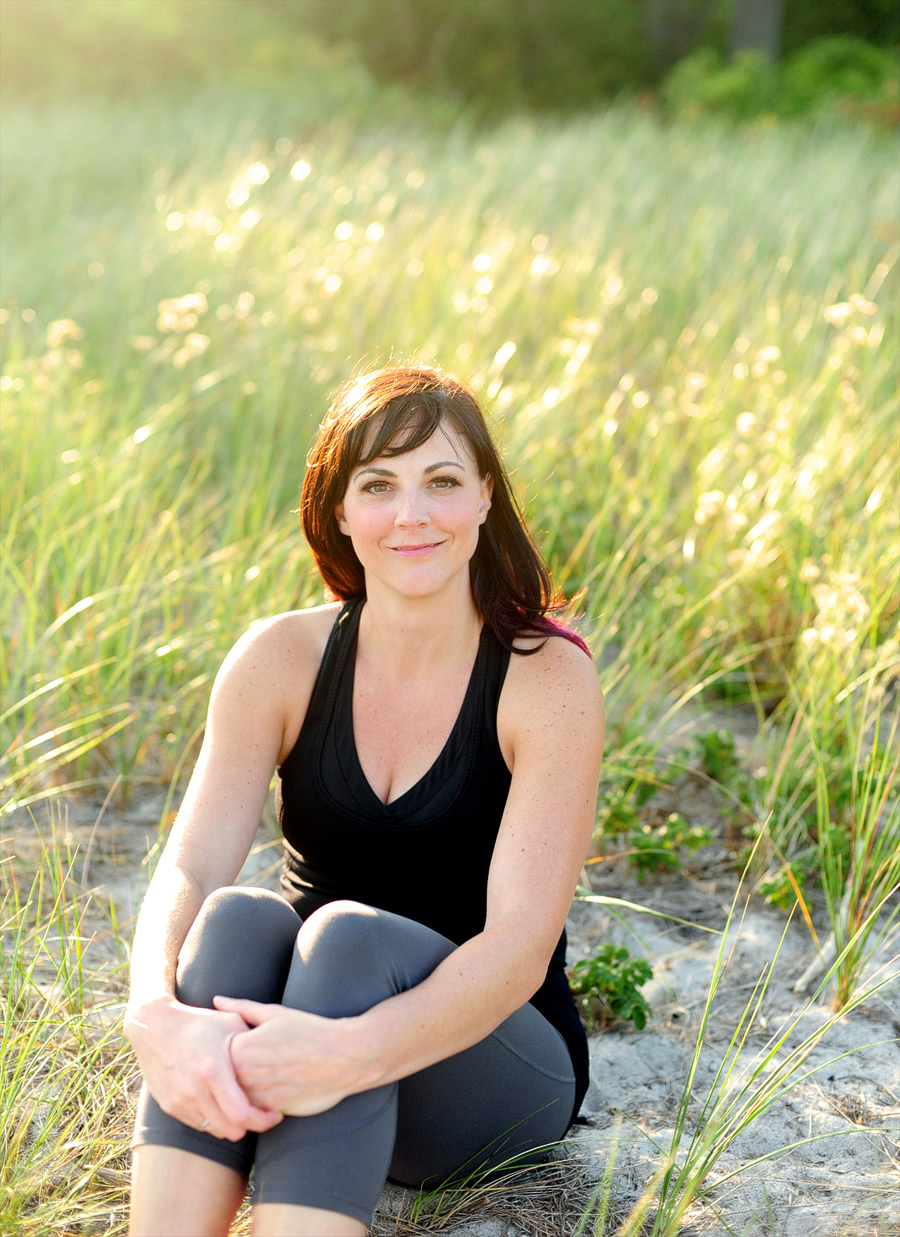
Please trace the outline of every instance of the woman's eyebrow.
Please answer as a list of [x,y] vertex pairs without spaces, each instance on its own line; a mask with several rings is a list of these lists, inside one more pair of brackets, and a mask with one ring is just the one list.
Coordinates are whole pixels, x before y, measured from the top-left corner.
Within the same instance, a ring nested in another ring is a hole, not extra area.
[[[391,477],[396,476],[396,473],[387,468],[368,465],[358,470],[356,475],[360,476],[366,473],[373,473],[380,476]],[[454,460],[448,460],[435,463],[425,468],[424,471],[427,475],[442,468],[451,467],[457,467],[464,471],[464,465],[458,461]]]

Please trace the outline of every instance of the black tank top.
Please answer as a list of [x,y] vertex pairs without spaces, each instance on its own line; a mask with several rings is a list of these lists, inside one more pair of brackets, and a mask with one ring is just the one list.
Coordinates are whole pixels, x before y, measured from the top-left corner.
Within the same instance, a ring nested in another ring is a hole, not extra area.
[[[460,944],[484,930],[488,871],[511,780],[497,737],[497,707],[510,656],[485,625],[463,704],[444,749],[424,776],[400,797],[385,806],[371,788],[359,763],[353,731],[352,701],[359,616],[366,599],[348,601],[332,628],[299,739],[279,770],[276,799],[286,858],[281,883],[284,895],[303,918],[332,900],[349,898],[414,919]],[[566,935],[564,931],[549,964],[544,984],[530,1001],[561,1033],[571,1054],[576,1080],[575,1118],[588,1085],[587,1041],[565,975]]]

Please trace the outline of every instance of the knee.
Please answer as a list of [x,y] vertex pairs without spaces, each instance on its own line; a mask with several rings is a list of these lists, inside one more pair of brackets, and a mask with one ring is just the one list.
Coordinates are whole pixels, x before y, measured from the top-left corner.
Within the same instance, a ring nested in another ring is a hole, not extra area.
[[291,969],[282,1000],[285,1005],[334,1018],[354,1016],[425,979],[455,948],[452,942],[423,925],[400,915],[352,901],[336,901],[323,906],[306,920],[297,937]]
[[349,900],[339,900],[327,904],[316,911],[305,921],[298,937],[298,950],[306,962],[328,961],[336,957],[344,959],[369,955],[376,949],[380,934],[380,924],[382,913],[373,907]]
[[233,886],[227,886],[217,889],[205,899],[192,929],[197,934],[233,937],[238,934],[245,939],[253,939],[260,934],[267,935],[274,928],[281,926],[297,931],[299,924],[296,914],[281,897],[267,889]]
[[180,952],[176,980],[176,992],[180,1000],[192,1005],[212,1007],[212,996],[217,993],[266,1001],[277,1000],[283,987],[300,922],[296,914],[284,900],[268,890],[238,887],[224,887],[214,891],[204,902]]
[[327,904],[312,914],[304,923],[297,937],[291,972],[285,987],[283,1002],[287,1006],[334,1018],[355,1016],[398,991],[390,955],[384,947],[381,918],[384,912],[356,902],[340,901]]

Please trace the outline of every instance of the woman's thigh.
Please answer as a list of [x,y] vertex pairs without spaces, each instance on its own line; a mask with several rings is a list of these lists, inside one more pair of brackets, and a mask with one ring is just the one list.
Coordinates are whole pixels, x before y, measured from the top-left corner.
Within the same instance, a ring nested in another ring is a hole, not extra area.
[[570,1057],[561,1035],[532,1005],[525,1005],[511,1015],[495,1032],[467,1050],[400,1081],[396,1136],[389,1177],[403,1184],[434,1187],[449,1178],[496,1170],[511,1162],[529,1162],[526,1153],[559,1141],[571,1123],[576,1084]]
[[[393,1179],[418,1186],[427,1180],[435,1184],[461,1169],[495,1168],[512,1157],[560,1139],[570,1124],[575,1091],[574,1071],[562,1036],[533,1006],[525,1004],[479,1044],[400,1081],[397,1093],[397,1131],[389,1173]],[[311,915],[301,930],[283,999],[287,1005],[332,1017],[351,1016],[422,982],[456,947],[451,941],[426,926],[402,916],[353,902],[336,902]],[[357,1109],[374,1112],[391,1088],[380,1088],[347,1099],[335,1109],[312,1119],[288,1119],[260,1139],[260,1150],[267,1161],[269,1148],[314,1140],[358,1124]]]

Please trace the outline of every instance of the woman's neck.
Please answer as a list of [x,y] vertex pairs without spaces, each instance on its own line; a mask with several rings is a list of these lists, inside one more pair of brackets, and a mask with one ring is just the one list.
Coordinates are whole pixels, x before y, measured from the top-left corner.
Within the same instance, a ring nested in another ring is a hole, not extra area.
[[471,595],[469,584],[465,579],[465,591],[460,590],[452,599],[442,594],[421,598],[404,598],[375,587],[368,595],[366,604],[360,617],[359,642],[363,655],[375,661],[393,677],[414,678],[433,672],[437,666],[460,659],[469,660],[477,648],[482,622]]

